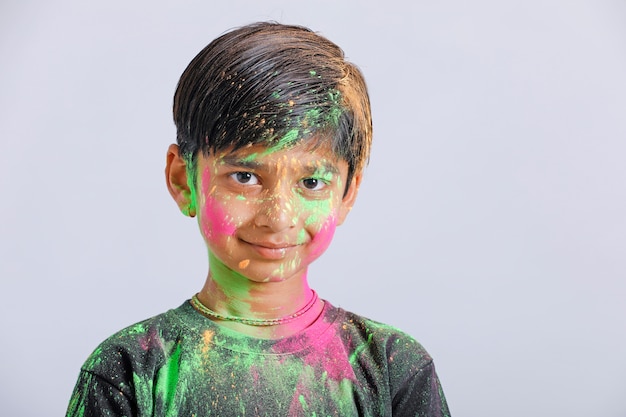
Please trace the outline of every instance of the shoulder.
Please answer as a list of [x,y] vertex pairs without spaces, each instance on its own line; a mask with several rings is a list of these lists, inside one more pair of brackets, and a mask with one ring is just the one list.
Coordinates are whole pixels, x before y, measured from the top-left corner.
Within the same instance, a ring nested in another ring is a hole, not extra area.
[[[152,397],[151,386],[157,372],[178,349],[182,337],[192,331],[184,324],[187,318],[185,303],[181,307],[131,325],[117,332],[102,342],[87,359],[82,367],[68,407],[67,416],[84,416],[87,409],[92,416],[97,410],[102,415],[136,415],[138,400]],[[143,401],[149,408],[150,401]]]
[[390,375],[407,375],[416,373],[431,366],[433,361],[426,349],[412,336],[396,327],[339,308],[333,307],[335,311],[337,326],[342,339],[351,346],[354,359],[367,355],[377,362],[379,366],[386,368]]
[[386,381],[393,409],[393,415],[416,415],[449,416],[447,405],[434,365],[432,358],[426,350],[414,337],[395,327],[340,309],[336,309],[337,320],[341,329],[342,339],[350,341],[352,352],[350,361],[353,365],[366,370],[368,383],[378,379]]
[[136,323],[117,332],[103,341],[93,352],[84,363],[82,370],[105,378],[109,380],[119,378],[128,380],[132,373],[136,373],[143,368],[154,368],[169,355],[186,330],[184,325],[185,305]]
[[405,353],[411,355],[420,362],[424,363],[431,362],[432,359],[426,350],[413,336],[394,326],[380,322],[340,308],[336,308],[338,316],[338,320],[342,321],[341,326],[343,331],[367,340],[370,344],[374,344],[381,347],[387,352],[391,354]]

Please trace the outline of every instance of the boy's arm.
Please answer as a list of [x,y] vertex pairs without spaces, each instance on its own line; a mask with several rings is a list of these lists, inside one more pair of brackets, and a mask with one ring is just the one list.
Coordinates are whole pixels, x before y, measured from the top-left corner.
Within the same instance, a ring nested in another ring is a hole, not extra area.
[[66,417],[132,417],[137,415],[136,408],[133,403],[122,391],[106,380],[88,371],[81,370],[78,380],[75,387],[67,410]]
[[407,379],[393,398],[392,407],[392,416],[441,417],[450,417],[450,412],[432,361],[422,368],[421,368]]

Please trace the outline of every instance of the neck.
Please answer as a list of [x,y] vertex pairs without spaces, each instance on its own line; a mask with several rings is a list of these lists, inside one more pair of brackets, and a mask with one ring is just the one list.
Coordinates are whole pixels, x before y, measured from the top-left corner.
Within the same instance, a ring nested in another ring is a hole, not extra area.
[[[259,282],[251,280],[239,273],[228,268],[210,253],[209,258],[210,270],[204,286],[197,296],[199,301],[211,310],[222,315],[261,320],[280,319],[291,315],[297,312],[307,305],[313,295],[307,281],[306,270],[299,275],[280,281]],[[243,333],[257,337],[270,338],[279,338],[296,333],[311,324],[319,315],[323,306],[319,300],[311,309],[294,320],[287,323],[274,326],[261,327],[248,325],[235,321],[221,320],[209,317],[223,325]]]

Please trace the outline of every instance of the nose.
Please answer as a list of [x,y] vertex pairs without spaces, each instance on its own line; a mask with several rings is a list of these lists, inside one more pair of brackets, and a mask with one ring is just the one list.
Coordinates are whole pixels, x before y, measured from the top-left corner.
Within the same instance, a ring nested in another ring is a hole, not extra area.
[[284,191],[276,190],[271,195],[267,195],[260,203],[255,219],[255,226],[268,228],[274,232],[280,232],[295,226],[296,222],[296,218],[292,199]]

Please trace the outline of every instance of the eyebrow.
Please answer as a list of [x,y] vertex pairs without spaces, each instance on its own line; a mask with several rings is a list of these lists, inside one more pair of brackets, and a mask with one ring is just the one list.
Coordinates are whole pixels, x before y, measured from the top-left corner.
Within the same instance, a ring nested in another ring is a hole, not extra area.
[[314,166],[308,166],[304,167],[304,169],[307,173],[309,175],[313,175],[320,172],[326,173],[328,172],[332,174],[339,174],[339,170],[338,169],[334,164],[328,163],[321,163],[321,164]]
[[[233,167],[255,170],[262,169],[266,164],[261,163],[248,156],[243,158],[236,155],[226,155],[222,157],[222,162]],[[320,162],[319,164],[303,166],[303,169],[307,175],[313,175],[320,172],[328,172],[334,174],[340,174],[339,170],[336,165],[329,162]]]
[[251,169],[258,169],[264,165],[254,160],[253,158],[247,157],[242,158],[235,155],[226,155],[222,157],[222,162],[228,165],[235,167],[239,167]]

